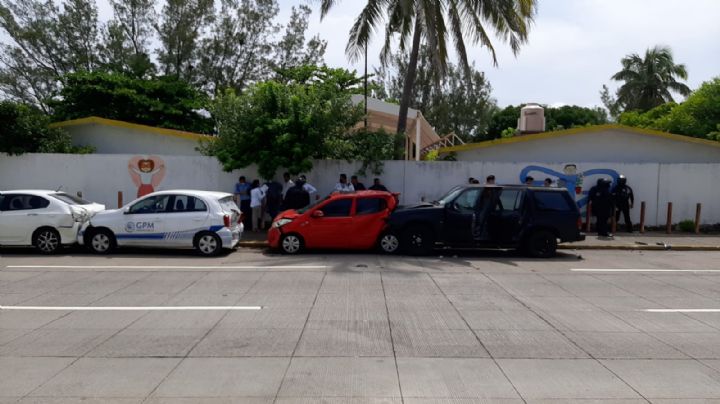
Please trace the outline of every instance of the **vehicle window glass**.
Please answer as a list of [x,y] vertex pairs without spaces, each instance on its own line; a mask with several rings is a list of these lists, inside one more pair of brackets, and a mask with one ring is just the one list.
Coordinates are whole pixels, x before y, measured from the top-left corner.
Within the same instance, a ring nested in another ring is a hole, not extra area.
[[186,195],[175,195],[172,208],[170,211],[175,212],[192,212],[207,211],[207,207],[203,201],[195,197]]
[[457,210],[461,212],[467,213],[474,212],[476,205],[478,197],[483,190],[480,188],[471,188],[466,190],[453,202],[453,207]]
[[449,191],[442,197],[437,201],[437,204],[442,205],[444,205],[449,202],[453,200],[463,189],[462,187],[456,186]]
[[523,194],[521,190],[506,189],[501,191],[499,203],[496,207],[496,210],[513,211],[519,211],[521,207],[522,197]]
[[350,216],[350,212],[352,204],[352,199],[348,198],[340,199],[329,202],[320,209],[323,213],[325,217],[343,217]]
[[[223,198],[219,199],[219,203],[223,210],[225,212],[240,211],[239,207],[235,202],[232,196],[228,196]],[[248,212],[244,212],[242,213],[246,213]]]
[[364,215],[376,213],[386,210],[387,204],[384,198],[357,198],[356,213],[358,215]]
[[537,191],[532,194],[538,211],[570,211],[572,208],[565,196],[562,192],[549,192]]
[[79,197],[64,193],[55,193],[50,195],[51,196],[68,204],[73,205],[87,205],[92,203]]
[[6,211],[27,210],[46,208],[50,204],[49,200],[39,196],[20,194],[16,194],[14,195],[5,195],[0,206],[0,210]]
[[161,213],[165,213],[168,208],[168,203],[171,195],[158,195],[160,196],[155,196],[144,199],[137,203],[131,206],[129,213],[136,214]]

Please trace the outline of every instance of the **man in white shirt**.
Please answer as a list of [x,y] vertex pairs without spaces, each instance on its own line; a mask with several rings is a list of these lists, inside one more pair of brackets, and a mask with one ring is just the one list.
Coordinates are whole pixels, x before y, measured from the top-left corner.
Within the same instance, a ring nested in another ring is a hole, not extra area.
[[290,178],[290,173],[286,172],[283,175],[284,182],[283,183],[283,188],[282,193],[284,199],[288,189],[292,188],[295,184],[294,183]]
[[310,196],[311,199],[314,198],[318,201],[319,197],[318,190],[312,185],[307,182],[307,179],[305,175],[301,175],[300,174],[299,179],[304,183],[303,188],[306,192],[307,191]]
[[336,185],[334,190],[337,192],[346,193],[350,192],[354,192],[355,190],[352,184],[348,183],[346,174],[340,174],[339,182]]
[[254,180],[252,184],[252,188],[250,194],[251,200],[250,205],[252,212],[252,231],[262,230],[263,226],[263,217],[262,212],[263,202],[265,197],[265,193],[260,185],[259,180]]

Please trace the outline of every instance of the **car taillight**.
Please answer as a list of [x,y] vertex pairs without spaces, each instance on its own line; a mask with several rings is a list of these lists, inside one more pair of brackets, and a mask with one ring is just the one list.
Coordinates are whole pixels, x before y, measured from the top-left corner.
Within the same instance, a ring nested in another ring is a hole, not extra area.
[[229,228],[230,226],[231,228],[231,216],[229,215],[224,215],[223,219],[224,221],[224,226]]

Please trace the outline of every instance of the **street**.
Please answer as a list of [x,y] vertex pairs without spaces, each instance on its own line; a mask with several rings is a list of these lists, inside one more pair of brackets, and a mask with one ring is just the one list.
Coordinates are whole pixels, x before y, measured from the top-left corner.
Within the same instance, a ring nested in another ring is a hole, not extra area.
[[215,258],[201,258],[190,252],[124,250],[107,257],[72,251],[56,256],[39,256],[30,250],[0,250],[0,403],[236,403],[476,403],[569,403],[584,399],[607,403],[697,403],[720,396],[720,253],[664,251],[564,251],[552,259],[529,259],[510,252],[443,252],[426,258],[321,252],[288,257],[257,249],[243,249]]

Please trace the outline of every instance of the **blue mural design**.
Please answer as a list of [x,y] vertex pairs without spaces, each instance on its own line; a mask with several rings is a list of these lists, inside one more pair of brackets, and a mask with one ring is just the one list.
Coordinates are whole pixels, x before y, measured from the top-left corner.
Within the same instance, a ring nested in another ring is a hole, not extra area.
[[[612,183],[611,187],[615,186],[619,177],[619,173],[614,170],[606,168],[596,168],[578,173],[576,164],[566,164],[562,173],[547,167],[531,165],[524,168],[519,174],[520,183],[524,183],[525,178],[529,175],[535,178],[532,185],[537,186],[542,186],[545,177],[549,177],[556,181],[558,187],[565,187],[571,195],[575,195],[576,201],[579,207],[583,209],[588,202],[588,195],[589,189],[595,184],[595,180],[585,186],[585,181],[587,177],[595,176],[602,177],[610,177]],[[530,175],[536,172],[544,174],[542,178],[538,175]]]

